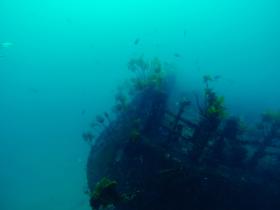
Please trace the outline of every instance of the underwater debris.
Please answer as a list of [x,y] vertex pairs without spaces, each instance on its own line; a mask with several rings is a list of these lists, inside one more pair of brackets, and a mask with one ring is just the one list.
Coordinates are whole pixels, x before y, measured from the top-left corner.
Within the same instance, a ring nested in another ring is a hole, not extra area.
[[224,127],[222,131],[223,138],[224,137],[228,139],[235,140],[236,140],[241,133],[242,135],[242,126],[239,118],[235,117],[231,117],[227,119],[226,119]]
[[82,134],[82,137],[84,141],[90,144],[92,144],[93,141],[95,137],[91,132],[86,132]]
[[149,64],[144,60],[144,56],[143,55],[138,58],[131,59],[128,63],[128,69],[132,71],[133,72],[138,72],[140,74],[145,75],[145,71],[148,70],[149,66]]
[[209,82],[213,82],[218,80],[221,79],[221,75],[217,75],[213,77],[214,76],[208,75],[204,75],[203,77],[203,81],[207,88],[209,86]]
[[155,87],[160,89],[160,85],[161,86],[165,76],[163,67],[159,59],[157,58],[152,59],[149,63],[149,61],[145,61],[143,56],[138,57],[140,58],[131,59],[128,64],[128,69],[134,73],[135,73],[135,77],[131,79],[132,84],[132,88],[131,92],[134,92],[141,91],[146,88]]
[[140,130],[141,124],[141,119],[139,118],[135,118],[137,119],[132,119],[131,122],[131,128],[129,134],[129,140],[133,142],[138,142],[141,138],[141,130],[140,132],[141,128]]
[[224,98],[223,96],[218,96],[215,91],[211,88],[209,86],[209,81],[213,81],[212,77],[208,75],[206,76],[203,77],[203,78],[205,85],[204,93],[205,99],[205,107],[201,114],[204,117],[210,119],[215,119],[215,118],[220,120],[225,117],[225,113]]
[[94,210],[105,209],[115,209],[116,206],[122,205],[122,204],[130,201],[133,200],[138,192],[137,189],[135,192],[131,193],[121,193],[117,190],[118,182],[114,180],[112,180],[106,177],[103,177],[95,186],[94,190],[90,194],[89,192],[90,200],[90,205]]
[[125,105],[127,102],[127,98],[122,92],[118,92],[116,96],[115,97],[116,101],[120,103],[121,104]]
[[136,142],[140,140],[141,136],[141,134],[139,130],[135,128],[130,132],[130,137],[129,137],[132,142]]
[[212,90],[208,89],[207,91],[206,89],[207,105],[206,112],[205,116],[208,118],[223,118],[225,115],[224,98],[223,96],[217,96]]
[[206,85],[207,86],[208,86],[208,82],[213,81],[212,77],[209,75],[204,75],[203,78],[203,80]]
[[221,165],[222,164],[226,164],[232,167],[242,167],[244,166],[244,162],[247,156],[247,151],[243,144],[242,143],[240,137],[243,133],[244,131],[243,126],[239,118],[235,117],[229,117],[229,118],[225,120],[223,127],[219,136],[213,143],[212,148],[212,158],[215,157],[217,161],[218,159]]
[[273,140],[276,138],[280,139],[280,111],[268,111],[263,113],[261,117],[261,121],[258,125],[258,128],[262,130],[263,136],[261,142],[250,159],[247,165],[251,168],[255,168],[257,167],[259,162],[266,154],[266,152],[267,148],[273,144]]
[[[103,130],[107,129],[112,122],[111,120],[108,112],[104,112],[102,116],[101,114],[96,115],[95,119],[94,121],[90,123],[90,128],[93,129],[96,135],[100,135],[100,134]],[[83,135],[83,139],[88,142],[92,142],[92,139],[90,139],[96,137],[90,132],[85,132]]]
[[[105,209],[109,206],[117,210],[167,210],[174,209],[183,210],[188,209],[192,210],[225,209],[250,209],[261,210],[266,209],[275,210],[280,208],[279,193],[280,186],[279,184],[280,170],[276,168],[264,169],[263,159],[276,154],[275,161],[280,165],[279,145],[277,141],[280,137],[280,114],[276,112],[270,112],[262,114],[259,130],[249,131],[244,129],[240,119],[233,116],[228,117],[223,95],[221,97],[211,85],[222,77],[218,75],[216,76],[204,75],[203,80],[204,86],[203,103],[199,104],[197,96],[198,112],[193,110],[193,104],[185,97],[176,107],[169,104],[168,98],[170,91],[165,72],[166,65],[162,65],[159,59],[146,60],[142,57],[131,60],[128,65],[133,74],[133,79],[129,85],[119,90],[116,96],[116,104],[121,112],[109,121],[109,113],[104,113],[98,124],[108,122],[96,141],[103,143],[92,146],[87,165],[88,184],[91,191],[90,201],[92,209]],[[134,192],[130,196],[119,192]],[[276,148],[276,152],[267,149]],[[134,90],[131,95],[129,87]],[[259,171],[252,170],[258,166]]]
[[105,208],[110,205],[117,205],[123,199],[121,194],[117,192],[117,182],[109,179],[110,178],[104,177],[97,183],[93,192],[91,193],[90,194],[90,204],[93,209],[97,210],[101,208]]
[[113,106],[113,111],[116,113],[120,113],[124,111],[125,110],[126,110],[128,102],[128,98],[124,93],[122,90],[118,90],[120,91],[116,94],[115,99],[116,103],[114,107]]
[[111,123],[111,120],[109,116],[108,112],[104,112],[104,114],[102,115],[96,115],[96,123],[92,123],[91,126],[94,127],[97,125],[99,125],[103,127],[105,130],[107,127],[107,125]]
[[[188,100],[184,98],[179,102],[179,109],[176,115],[174,115],[173,114],[174,118],[173,122],[171,122],[171,131],[168,138],[168,141],[178,141],[180,138],[182,134],[183,130],[183,126],[181,122],[182,120],[182,116],[184,113],[187,107],[189,107],[191,104],[192,103]],[[172,116],[172,114],[170,115]]]
[[151,60],[151,67],[152,71],[155,71],[153,72],[157,74],[161,73],[162,69],[162,65],[159,58],[155,57],[155,58]]
[[208,145],[218,134],[218,130],[221,123],[225,116],[224,96],[218,96],[213,89],[209,87],[209,81],[212,81],[212,76],[207,75],[203,77],[204,85],[205,83],[204,96],[204,107],[199,107],[200,115],[200,121],[199,121],[191,139],[192,139],[192,142],[197,142],[193,146],[191,154],[191,158],[196,165],[198,161],[202,161],[202,157],[205,150],[209,150]]
[[266,124],[266,123],[271,125],[272,126],[278,127],[280,123],[280,111],[273,111],[269,110],[269,111],[264,112],[261,117],[261,119],[262,123]]
[[104,112],[104,115],[108,122],[109,123],[113,122],[111,120],[108,112]]
[[104,125],[105,119],[103,116],[99,115],[97,115],[96,118],[97,123],[98,123],[102,125]]
[[[140,57],[129,60],[128,66],[129,70],[135,73],[135,78],[132,79],[130,84],[128,84],[127,88],[123,87],[118,88],[118,91],[115,97],[116,103],[114,107],[113,106],[113,111],[118,114],[126,112],[128,106],[131,101],[131,97],[133,97],[140,92],[146,89],[157,89],[157,91],[160,91],[163,82],[166,76],[164,69],[170,69],[171,65],[165,64],[163,68],[163,66],[160,61],[157,57],[154,58],[149,61],[144,60],[144,56],[140,56]],[[135,127],[131,133],[131,139],[135,140],[139,138],[138,128]],[[104,125],[104,119],[101,119],[101,116],[99,116],[97,122],[92,123],[91,127],[94,128],[99,125]],[[108,119],[108,123],[110,124],[112,120]],[[160,106],[161,102],[159,101],[157,106]],[[108,115],[104,114],[105,118],[108,118]],[[141,74],[138,72],[142,72]],[[149,116],[152,117],[153,115]]]

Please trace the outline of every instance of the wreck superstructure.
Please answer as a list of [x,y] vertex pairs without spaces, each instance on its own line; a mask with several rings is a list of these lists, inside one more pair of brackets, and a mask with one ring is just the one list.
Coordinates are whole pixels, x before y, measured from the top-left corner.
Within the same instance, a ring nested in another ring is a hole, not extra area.
[[210,77],[205,77],[204,107],[199,107],[198,119],[194,120],[189,118],[185,111],[194,105],[184,98],[176,108],[169,108],[168,101],[170,92],[166,76],[159,86],[147,84],[138,91],[124,109],[109,123],[96,140],[91,149],[88,160],[87,169],[88,184],[90,191],[90,205],[94,209],[141,210],[168,210],[175,209],[206,210],[210,209],[219,210],[233,210],[252,209],[257,210],[270,209],[280,209],[280,170],[266,167],[265,161],[271,157],[280,158],[277,141],[280,136],[280,121],[271,115],[263,116],[262,123],[260,127],[261,131],[256,131],[254,135],[242,131],[242,126],[237,118],[225,116],[225,109],[223,103],[223,98],[218,96],[213,89],[209,87]]

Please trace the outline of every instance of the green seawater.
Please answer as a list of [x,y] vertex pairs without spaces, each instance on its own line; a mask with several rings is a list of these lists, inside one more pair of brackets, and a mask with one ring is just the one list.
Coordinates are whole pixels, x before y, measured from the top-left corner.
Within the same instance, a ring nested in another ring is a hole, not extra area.
[[98,114],[111,109],[118,86],[132,75],[127,69],[127,63],[131,57],[142,56],[149,59],[156,56],[164,62],[172,63],[176,68],[178,95],[192,95],[202,90],[202,77],[207,74],[221,77],[215,88],[220,94],[225,96],[228,110],[245,120],[254,122],[264,110],[280,108],[280,1],[273,0],[129,0],[0,0],[0,210],[89,210],[85,169],[89,147],[82,139],[81,135],[94,117]]

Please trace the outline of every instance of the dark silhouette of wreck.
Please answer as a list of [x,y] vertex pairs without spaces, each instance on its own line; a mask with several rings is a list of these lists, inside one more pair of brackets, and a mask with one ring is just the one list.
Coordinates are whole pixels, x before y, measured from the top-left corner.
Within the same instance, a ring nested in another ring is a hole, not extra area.
[[[88,159],[87,170],[88,184],[90,191],[90,203],[93,209],[142,210],[253,210],[280,210],[280,173],[278,168],[269,168],[265,167],[264,159],[272,156],[279,157],[276,140],[279,139],[279,125],[274,125],[266,130],[266,134],[250,134],[243,133],[238,119],[233,117],[220,117],[217,109],[208,113],[205,108],[200,107],[199,117],[195,120],[188,119],[187,111],[191,105],[189,101],[182,100],[176,109],[167,108],[169,93],[168,88],[160,88],[147,87],[137,93],[124,111],[104,129],[92,147]],[[208,104],[215,97],[214,92],[208,92],[208,100]]]

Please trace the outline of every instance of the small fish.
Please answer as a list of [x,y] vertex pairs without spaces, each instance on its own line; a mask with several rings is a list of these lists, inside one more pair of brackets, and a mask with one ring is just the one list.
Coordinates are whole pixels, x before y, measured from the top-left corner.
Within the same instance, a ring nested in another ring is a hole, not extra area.
[[12,42],[11,42],[4,42],[0,43],[0,48],[9,48],[14,45],[13,44]]
[[174,53],[174,55],[173,53],[174,57],[179,58],[182,56],[178,53]]
[[134,44],[134,45],[138,45],[140,41],[140,39],[139,38],[135,39]]

